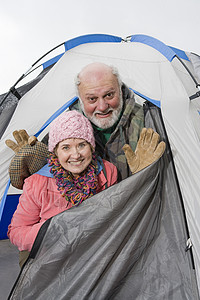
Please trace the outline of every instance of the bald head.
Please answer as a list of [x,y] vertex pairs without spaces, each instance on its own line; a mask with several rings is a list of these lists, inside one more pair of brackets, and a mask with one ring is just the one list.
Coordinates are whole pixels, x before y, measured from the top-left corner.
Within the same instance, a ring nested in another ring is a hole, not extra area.
[[121,87],[122,83],[117,69],[115,67],[107,65],[103,63],[99,62],[96,62],[89,64],[84,67],[77,76],[76,81],[76,85],[78,90],[78,87],[81,83],[82,80],[93,80],[91,79],[98,80],[102,80],[100,79],[104,76],[112,75],[115,76],[117,80],[120,87]]
[[117,70],[115,68],[99,62],[95,62],[88,65],[81,70],[77,77],[76,83],[81,107],[83,111],[90,121],[99,127],[104,129],[113,126],[118,119],[122,108],[121,83]]

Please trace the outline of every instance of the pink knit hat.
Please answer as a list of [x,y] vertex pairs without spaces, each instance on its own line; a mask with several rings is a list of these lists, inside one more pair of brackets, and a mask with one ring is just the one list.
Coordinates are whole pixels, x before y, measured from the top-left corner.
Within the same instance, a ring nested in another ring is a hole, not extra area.
[[58,143],[68,138],[80,138],[85,140],[92,145],[93,149],[95,149],[95,140],[92,126],[89,120],[80,113],[74,110],[72,111],[68,111],[63,113],[53,121],[50,125],[49,140],[48,147],[50,152],[54,152],[53,151]]

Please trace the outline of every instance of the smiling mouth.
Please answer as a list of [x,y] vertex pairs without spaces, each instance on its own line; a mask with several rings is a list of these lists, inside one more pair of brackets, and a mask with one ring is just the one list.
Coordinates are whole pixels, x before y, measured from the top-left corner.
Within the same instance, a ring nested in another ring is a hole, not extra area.
[[112,110],[109,111],[105,113],[101,113],[99,112],[95,113],[95,117],[96,116],[100,118],[106,118],[108,117],[112,114]]
[[80,161],[68,161],[68,163],[74,166],[78,166],[78,165],[82,164],[83,160],[78,160]]

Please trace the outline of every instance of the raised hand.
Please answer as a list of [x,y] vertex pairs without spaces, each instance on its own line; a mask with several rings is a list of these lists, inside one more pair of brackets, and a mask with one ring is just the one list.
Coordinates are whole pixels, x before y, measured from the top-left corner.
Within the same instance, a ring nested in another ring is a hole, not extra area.
[[9,139],[5,141],[6,145],[12,150],[16,153],[18,153],[20,149],[24,146],[28,144],[32,146],[33,145],[36,143],[37,139],[35,136],[33,136],[29,137],[29,136],[25,129],[17,131],[16,129],[13,133],[13,137],[15,138],[16,142],[13,141]]
[[159,134],[153,131],[153,129],[149,128],[148,129],[144,128],[143,128],[141,132],[140,137],[137,144],[135,152],[131,149],[130,145],[126,144],[122,148],[124,152],[129,166],[132,173],[133,174],[143,169],[151,164],[160,158],[163,154],[165,150],[166,146],[165,142],[161,141],[159,144],[160,137]]
[[43,143],[36,140],[38,139],[34,136],[29,136],[26,130],[13,131],[14,138],[16,142],[9,140],[5,141],[6,145],[15,152],[15,155],[11,161],[9,168],[9,172],[11,183],[15,188],[22,189],[23,185],[25,179],[36,172],[44,166],[47,162],[47,158],[49,154],[48,147]]

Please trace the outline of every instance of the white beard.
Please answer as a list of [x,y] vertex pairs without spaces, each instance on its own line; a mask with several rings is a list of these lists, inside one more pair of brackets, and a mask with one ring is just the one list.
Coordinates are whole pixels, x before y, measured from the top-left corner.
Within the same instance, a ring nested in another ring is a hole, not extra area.
[[101,113],[103,112],[95,111],[92,116],[88,116],[85,111],[84,108],[84,106],[82,100],[80,100],[80,104],[81,108],[85,115],[92,123],[98,127],[103,129],[107,129],[113,126],[117,121],[119,117],[122,110],[123,102],[122,96],[120,92],[120,101],[119,105],[116,109],[108,108],[108,110],[103,113],[107,113],[112,111],[112,115],[106,118],[102,118],[102,119],[96,117],[96,113]]

